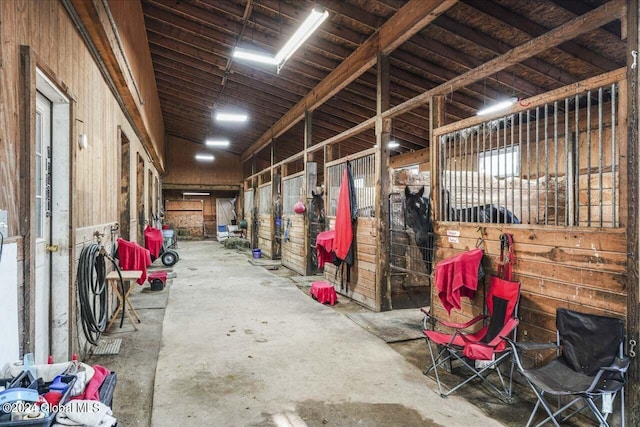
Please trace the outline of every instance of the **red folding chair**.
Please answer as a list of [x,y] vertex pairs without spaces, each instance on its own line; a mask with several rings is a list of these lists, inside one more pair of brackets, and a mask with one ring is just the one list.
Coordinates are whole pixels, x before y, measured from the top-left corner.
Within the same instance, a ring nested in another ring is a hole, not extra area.
[[[511,280],[511,265],[513,261],[513,242],[511,234],[502,234],[501,239],[501,252],[499,268],[500,277],[492,277],[485,297],[486,315],[480,315],[463,324],[439,320],[426,310],[421,309],[425,315],[424,332],[430,352],[432,366],[425,371],[425,376],[434,371],[440,395],[446,397],[476,378],[481,380],[507,401],[511,401],[513,364],[511,363],[507,385],[500,365],[511,356],[511,348],[503,337],[513,335],[514,341],[518,324],[517,313],[520,291],[520,284]],[[441,381],[438,369],[446,363],[452,368],[451,361],[460,361],[471,375],[447,390]],[[441,332],[434,330],[436,323],[455,330],[453,334]],[[485,325],[475,332],[471,333],[464,331],[481,321],[485,321]],[[499,387],[487,377],[493,372],[497,373],[500,383]],[[432,326],[432,330],[426,329],[429,322]],[[440,350],[436,353],[434,349],[434,345]],[[504,253],[508,247],[508,256]]]

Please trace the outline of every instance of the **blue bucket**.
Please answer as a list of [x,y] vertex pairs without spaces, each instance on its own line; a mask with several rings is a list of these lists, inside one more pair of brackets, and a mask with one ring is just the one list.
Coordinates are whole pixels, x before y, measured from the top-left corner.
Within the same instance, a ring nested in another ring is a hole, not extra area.
[[252,250],[253,258],[257,259],[261,258],[261,249],[254,249]]

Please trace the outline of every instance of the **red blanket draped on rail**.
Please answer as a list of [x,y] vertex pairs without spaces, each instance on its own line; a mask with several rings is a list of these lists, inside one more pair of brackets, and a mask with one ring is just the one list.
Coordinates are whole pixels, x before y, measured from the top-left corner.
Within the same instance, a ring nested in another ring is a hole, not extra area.
[[438,263],[435,272],[435,283],[439,297],[444,307],[450,315],[451,308],[459,309],[462,308],[460,302],[462,297],[474,298],[478,283],[478,271],[483,254],[483,250],[477,248],[444,260]]

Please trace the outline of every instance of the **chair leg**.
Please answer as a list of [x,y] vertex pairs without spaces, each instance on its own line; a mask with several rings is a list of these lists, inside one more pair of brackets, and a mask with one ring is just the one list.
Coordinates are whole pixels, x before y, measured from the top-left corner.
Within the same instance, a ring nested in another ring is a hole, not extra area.
[[598,409],[597,407],[591,398],[584,398],[584,399],[588,406],[591,410],[593,414],[597,417],[600,422],[600,427],[609,427],[609,425],[606,419]]
[[538,398],[538,401],[531,415],[527,424],[527,427],[529,427],[540,404],[543,407],[549,416],[535,427],[539,427],[549,421],[552,421],[555,427],[560,427],[555,417],[556,414],[553,412],[544,398],[544,392],[538,391],[536,387],[527,379],[527,381]]
[[[432,368],[425,372],[425,376],[426,375],[433,369],[435,373],[436,381],[438,385],[439,394],[443,397],[445,397],[445,394],[443,392],[441,383],[439,378],[438,369],[439,364],[444,363],[442,362],[436,363],[436,359],[434,356],[431,341],[427,339],[427,344],[429,349],[432,362]],[[438,360],[443,354],[444,350],[438,354]]]

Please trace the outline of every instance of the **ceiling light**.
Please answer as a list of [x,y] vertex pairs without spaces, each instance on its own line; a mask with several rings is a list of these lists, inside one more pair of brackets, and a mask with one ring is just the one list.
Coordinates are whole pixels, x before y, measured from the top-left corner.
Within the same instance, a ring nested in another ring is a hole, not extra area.
[[396,141],[389,141],[388,144],[388,148],[397,148],[401,145]]
[[210,154],[196,154],[195,157],[196,160],[203,161],[212,161],[214,160],[214,156]]
[[220,112],[215,114],[215,119],[218,121],[241,122],[245,122],[249,119],[247,114],[237,113],[224,113]]
[[277,65],[277,62],[275,58],[269,55],[254,52],[239,48],[236,48],[233,53],[233,57],[239,59],[244,59],[261,63],[273,65]]
[[210,193],[206,192],[182,192],[183,196],[210,196]]
[[315,31],[330,14],[325,10],[314,8],[311,13],[280,51],[276,54],[275,59],[279,70],[284,64],[293,54]]
[[228,141],[230,140],[222,139],[209,139],[205,141],[206,146],[215,147],[228,147],[230,142]]
[[249,60],[266,64],[276,65],[278,73],[283,65],[294,53],[315,31],[329,15],[328,11],[320,8],[314,8],[311,13],[275,56],[272,56],[239,48],[236,48],[233,53],[234,58]]
[[503,110],[508,108],[517,102],[519,98],[514,97],[501,101],[493,105],[487,107],[480,110],[476,113],[479,116],[486,115]]

